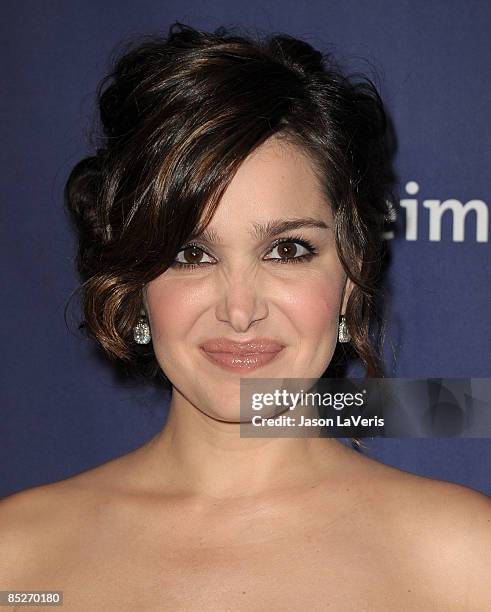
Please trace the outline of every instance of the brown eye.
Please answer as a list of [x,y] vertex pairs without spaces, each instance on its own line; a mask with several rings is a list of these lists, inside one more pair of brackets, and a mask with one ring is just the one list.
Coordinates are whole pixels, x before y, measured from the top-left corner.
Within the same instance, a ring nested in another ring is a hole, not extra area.
[[176,258],[176,263],[192,265],[197,265],[201,263],[211,263],[209,262],[202,262],[202,257],[207,254],[199,247],[195,245],[190,245],[180,250]]
[[286,242],[281,244],[277,247],[280,258],[291,258],[295,256],[297,252],[297,247],[295,243],[291,242]]
[[309,249],[298,241],[291,240],[287,241],[284,241],[276,245],[271,252],[272,255],[277,251],[279,257],[275,257],[271,258],[276,260],[283,261],[294,260],[302,258],[310,253]]
[[200,260],[203,254],[202,250],[197,247],[189,247],[185,249],[184,248],[183,252],[186,263],[199,263]]

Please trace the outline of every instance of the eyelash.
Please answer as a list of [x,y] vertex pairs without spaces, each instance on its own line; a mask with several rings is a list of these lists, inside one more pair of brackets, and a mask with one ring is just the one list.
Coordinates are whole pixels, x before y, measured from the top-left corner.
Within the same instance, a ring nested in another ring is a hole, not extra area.
[[[282,244],[291,242],[298,243],[302,246],[308,249],[309,253],[304,254],[297,257],[291,257],[286,259],[277,258],[266,260],[281,264],[300,263],[306,261],[310,261],[317,253],[317,251],[311,242],[298,236],[289,236],[277,239],[271,247],[270,252]],[[183,268],[188,270],[210,264],[209,262],[193,264],[174,261],[171,267]],[[196,248],[209,255],[199,244],[193,243],[189,243],[179,250],[179,252],[192,248]]]

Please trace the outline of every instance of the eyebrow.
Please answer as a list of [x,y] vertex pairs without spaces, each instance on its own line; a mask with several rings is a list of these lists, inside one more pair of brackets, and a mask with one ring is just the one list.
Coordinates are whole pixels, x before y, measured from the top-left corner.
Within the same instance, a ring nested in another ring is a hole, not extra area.
[[[264,224],[258,223],[253,223],[250,232],[251,237],[259,241],[271,238],[285,232],[301,228],[313,228],[328,229],[329,227],[324,221],[309,217],[304,218],[300,218],[280,219],[272,220]],[[206,228],[203,232],[194,234],[189,239],[200,239],[210,244],[221,244],[221,238],[215,230]]]

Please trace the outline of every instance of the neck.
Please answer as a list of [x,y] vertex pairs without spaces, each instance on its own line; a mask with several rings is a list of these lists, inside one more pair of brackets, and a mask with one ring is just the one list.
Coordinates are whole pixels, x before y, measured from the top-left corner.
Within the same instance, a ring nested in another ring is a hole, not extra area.
[[252,497],[276,490],[300,486],[306,487],[334,475],[350,450],[337,440],[325,438],[240,438],[240,423],[221,422],[201,412],[174,389],[165,428],[143,448],[145,465],[143,472],[147,478],[175,494],[224,499]]

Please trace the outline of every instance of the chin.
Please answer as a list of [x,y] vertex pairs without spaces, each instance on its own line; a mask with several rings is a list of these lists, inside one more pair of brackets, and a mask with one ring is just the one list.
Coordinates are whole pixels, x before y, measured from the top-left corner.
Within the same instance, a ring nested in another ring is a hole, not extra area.
[[247,418],[243,418],[241,422],[241,417],[239,408],[231,409],[224,409],[222,410],[212,410],[214,411],[201,410],[203,414],[217,421],[233,424],[239,424],[242,422],[246,422],[249,420]]

